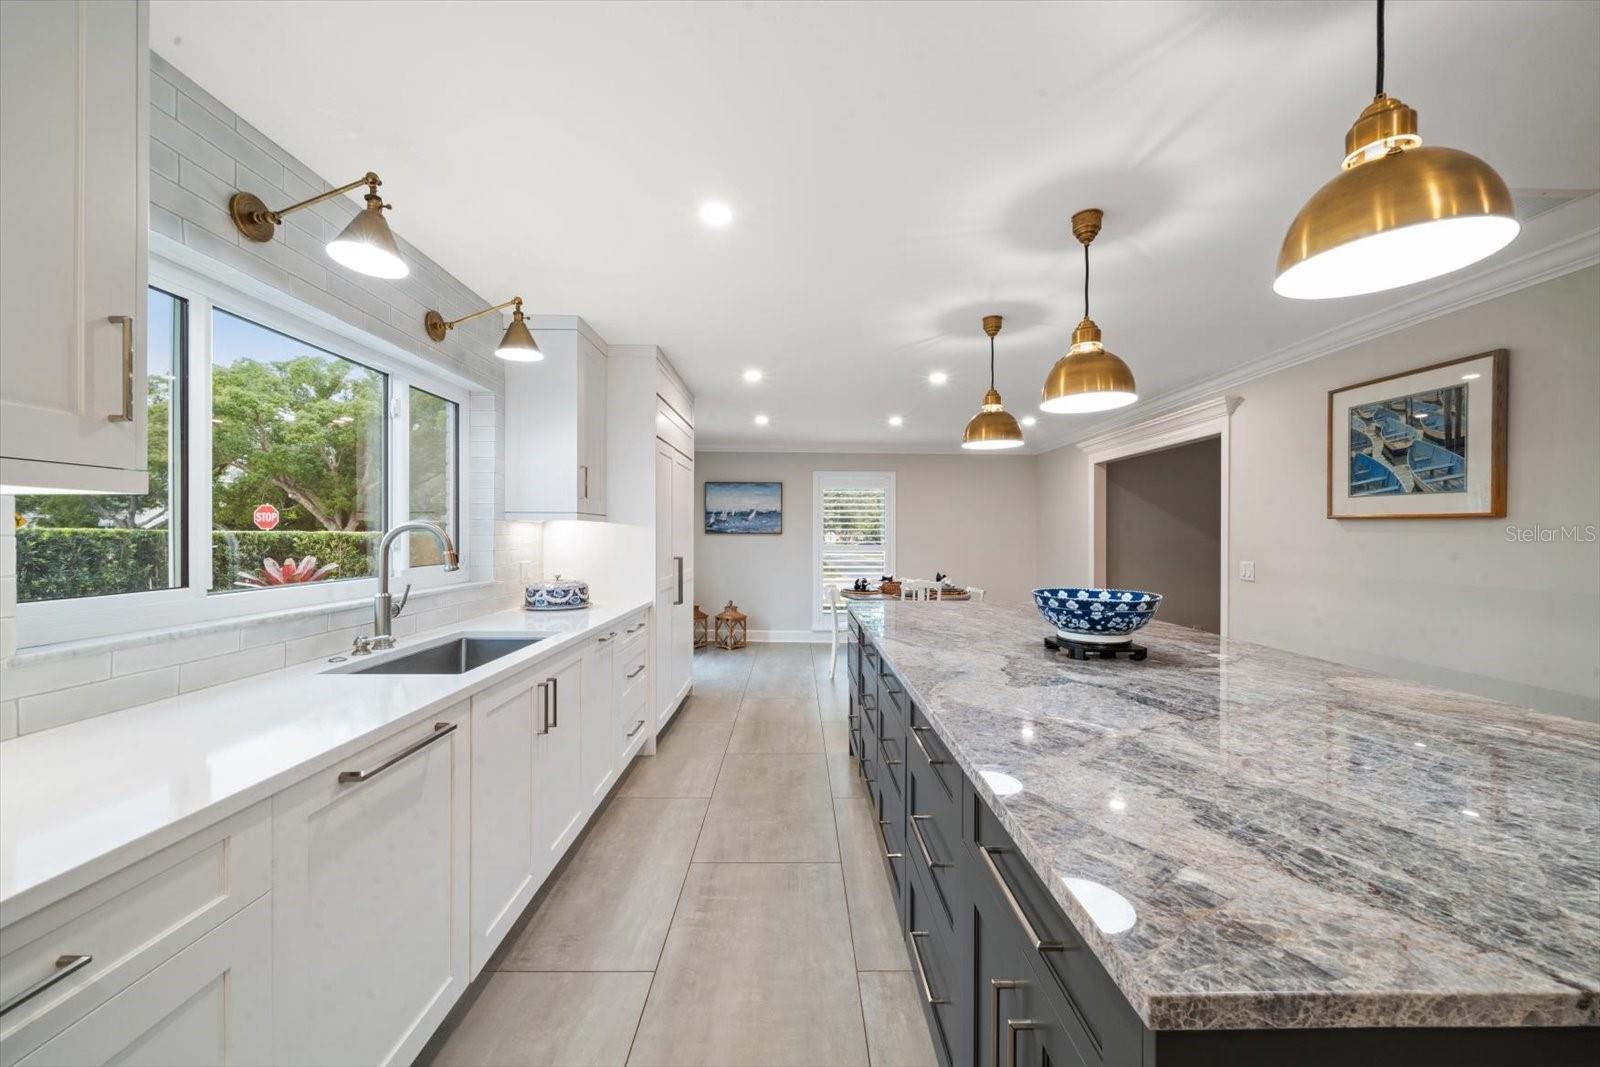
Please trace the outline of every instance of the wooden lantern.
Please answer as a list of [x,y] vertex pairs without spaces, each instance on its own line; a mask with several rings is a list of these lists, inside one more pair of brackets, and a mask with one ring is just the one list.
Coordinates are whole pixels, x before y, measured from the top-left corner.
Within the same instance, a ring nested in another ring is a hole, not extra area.
[[696,604],[693,609],[693,647],[697,649],[706,647],[710,640],[710,629],[709,616]]
[[730,600],[723,611],[719,612],[715,619],[714,639],[718,648],[733,650],[744,647],[747,642],[747,616],[738,610],[734,603]]

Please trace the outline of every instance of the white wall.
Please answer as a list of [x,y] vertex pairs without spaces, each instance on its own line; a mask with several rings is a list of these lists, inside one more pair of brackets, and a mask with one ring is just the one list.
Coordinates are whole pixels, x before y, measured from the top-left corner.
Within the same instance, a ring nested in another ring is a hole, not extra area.
[[[811,628],[810,602],[812,554],[812,476],[815,471],[893,471],[896,476],[896,570],[899,575],[932,578],[936,570],[947,573],[951,582],[983,587],[989,600],[1027,604],[1036,570],[1035,458],[1028,456],[905,455],[698,452],[696,456],[696,602],[713,617],[731,598],[749,617],[752,632],[796,635]],[[704,484],[707,480],[782,480],[784,523],[782,535],[707,535],[703,529]]]
[[[1600,268],[1591,267],[1412,327],[1240,386],[1230,426],[1230,632],[1234,637],[1600,722],[1600,546],[1591,533],[1600,522]],[[1509,507],[1505,520],[1338,521],[1325,518],[1327,391],[1378,376],[1502,347],[1510,350]],[[1081,507],[1090,473],[1082,452],[1070,446],[1039,458],[1041,578],[1079,580],[1087,555]],[[1507,528],[1588,529],[1590,540],[1517,542]],[[1238,582],[1237,561],[1254,560],[1257,582]]]

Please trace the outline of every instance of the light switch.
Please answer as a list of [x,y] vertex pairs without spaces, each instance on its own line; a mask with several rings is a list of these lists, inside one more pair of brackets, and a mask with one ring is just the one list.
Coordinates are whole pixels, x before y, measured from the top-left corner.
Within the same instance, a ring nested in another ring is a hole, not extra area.
[[1250,582],[1255,582],[1255,566],[1253,561],[1240,561],[1239,566],[1239,577],[1241,581]]

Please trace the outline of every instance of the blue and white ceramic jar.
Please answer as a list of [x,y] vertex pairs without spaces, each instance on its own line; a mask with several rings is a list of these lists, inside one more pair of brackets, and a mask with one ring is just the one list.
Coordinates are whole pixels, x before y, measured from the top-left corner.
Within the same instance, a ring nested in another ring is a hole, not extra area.
[[551,579],[525,588],[525,609],[530,610],[575,610],[589,607],[589,588],[586,582],[564,579],[558,574]]

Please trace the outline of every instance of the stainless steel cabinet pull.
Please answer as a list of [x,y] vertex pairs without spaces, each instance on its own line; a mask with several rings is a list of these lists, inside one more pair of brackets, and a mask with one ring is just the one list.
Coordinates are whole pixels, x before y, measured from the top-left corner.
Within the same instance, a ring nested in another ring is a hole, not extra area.
[[1006,1023],[1009,1033],[1009,1056],[1008,1063],[1009,1067],[1016,1067],[1018,1050],[1018,1032],[1024,1030],[1033,1030],[1040,1024],[1034,1020],[1028,1019],[1008,1019]]
[[929,1005],[940,1005],[950,1003],[948,998],[938,997],[931,988],[922,956],[919,939],[930,937],[929,933],[925,931],[909,931],[911,943],[924,998]]
[[616,636],[616,632],[613,631],[602,637],[598,638],[597,643],[605,643],[612,639]]
[[337,781],[342,784],[353,784],[367,781],[456,730],[458,723],[440,722],[434,724],[433,733],[409,745],[369,771],[344,771],[339,773]]
[[926,865],[932,870],[952,866],[951,863],[935,860],[930,852],[920,825],[922,821],[930,820],[931,816],[925,815],[911,815],[911,827]]
[[991,1063],[998,1067],[1001,1053],[1000,1042],[1001,991],[1015,989],[1027,984],[1019,980],[991,979],[991,1044],[993,1051]]
[[631,634],[645,627],[645,622],[641,622],[625,631],[626,634]]
[[979,844],[978,850],[992,877],[1032,946],[1036,951],[1064,951],[1066,946],[1058,941],[1048,941],[1041,938],[999,869],[993,856],[1007,850]]
[[542,705],[541,714],[541,727],[537,732],[542,735],[549,732],[550,725],[549,716],[550,707],[548,686],[546,682],[541,682],[536,685],[540,692]]
[[587,500],[589,496],[589,480],[588,473],[589,469],[587,465],[580,465],[580,469],[582,473],[582,498]]
[[674,556],[676,575],[676,596],[674,602],[675,605],[682,605],[684,601],[683,584],[684,586],[684,557],[680,556]]
[[115,315],[109,317],[110,323],[121,325],[122,337],[122,408],[120,413],[107,416],[110,422],[134,422],[134,398],[133,394],[135,370],[134,348],[135,350],[134,331],[135,320],[133,316]]
[[640,666],[626,676],[630,680],[643,672],[646,668],[646,664],[641,664]]
[[0,1004],[0,1017],[6,1014],[45,992],[92,962],[94,956],[86,954],[60,955],[54,962],[54,970],[50,974],[34,983]]
[[883,846],[883,852],[886,859],[894,860],[903,859],[905,854],[898,852],[890,852],[888,847],[886,834],[883,829],[888,825],[887,820],[877,820],[880,836]]
[[903,760],[889,758],[886,739],[879,737],[878,742],[879,749],[882,756],[882,761],[887,766],[902,766]]
[[944,759],[933,757],[920,736],[921,732],[930,731],[931,728],[924,726],[912,726],[912,738],[916,743],[926,760],[931,766],[935,766],[947,763]]
[[627,733],[626,738],[630,739],[637,734],[644,724],[645,720],[637,720],[632,729]]
[[550,689],[550,703],[551,707],[550,728],[559,728],[559,689],[558,678],[552,676],[548,681]]

